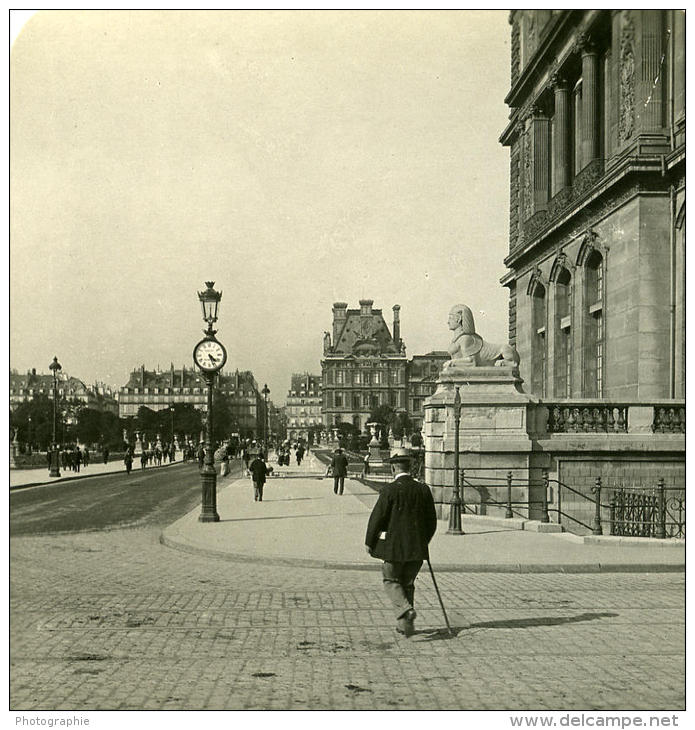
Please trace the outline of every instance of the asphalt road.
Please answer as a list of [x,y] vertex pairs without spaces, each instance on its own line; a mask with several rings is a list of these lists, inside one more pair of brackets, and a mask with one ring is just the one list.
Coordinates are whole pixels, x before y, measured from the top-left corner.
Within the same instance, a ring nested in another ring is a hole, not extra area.
[[[124,527],[164,527],[193,509],[201,500],[200,478],[197,463],[184,463],[164,468],[134,469],[129,476],[124,472],[63,482],[50,485],[10,491],[10,535],[14,536],[82,532]],[[231,475],[224,478],[225,481],[240,475],[241,461],[234,461]],[[218,475],[218,486],[223,483]]]

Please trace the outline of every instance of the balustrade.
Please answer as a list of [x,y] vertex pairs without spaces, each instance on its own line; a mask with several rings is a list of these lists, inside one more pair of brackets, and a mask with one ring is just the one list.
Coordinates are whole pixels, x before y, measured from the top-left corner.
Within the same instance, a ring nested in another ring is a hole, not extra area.
[[654,406],[654,415],[652,427],[653,431],[659,433],[685,433],[685,406]]
[[628,406],[605,404],[593,404],[589,405],[569,403],[565,404],[546,404],[548,410],[547,433],[627,433],[627,426]]

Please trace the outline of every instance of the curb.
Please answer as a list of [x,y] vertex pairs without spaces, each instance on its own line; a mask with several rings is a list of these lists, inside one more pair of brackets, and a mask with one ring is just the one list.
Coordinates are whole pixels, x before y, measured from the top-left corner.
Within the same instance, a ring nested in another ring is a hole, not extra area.
[[[82,473],[78,476],[56,478],[50,481],[41,481],[18,485],[10,485],[9,488],[12,491],[40,486],[50,486],[56,484],[75,481],[87,478],[96,478],[110,476],[116,474],[125,473],[125,468],[117,470],[90,474]],[[154,469],[170,467],[181,465],[188,462],[179,461],[161,465],[149,468]]]
[[[554,564],[527,564],[521,563],[499,564],[435,564],[436,571],[448,573],[547,573],[581,574],[612,573],[685,573],[685,564],[653,563],[604,564],[598,563]],[[381,563],[376,560],[374,564],[331,561],[299,558],[285,558],[278,556],[251,555],[204,548],[192,545],[166,534],[166,529],[160,534],[159,541],[164,546],[187,553],[207,556],[233,561],[277,566],[281,565],[319,569],[371,571],[381,569]]]

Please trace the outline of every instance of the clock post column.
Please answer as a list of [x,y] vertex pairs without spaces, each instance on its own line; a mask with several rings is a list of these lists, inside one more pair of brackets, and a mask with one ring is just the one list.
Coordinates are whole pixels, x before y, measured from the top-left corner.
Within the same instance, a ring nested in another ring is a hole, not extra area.
[[207,387],[207,407],[205,437],[205,454],[204,465],[201,471],[202,497],[202,508],[199,517],[199,522],[218,522],[220,518],[217,512],[216,495],[216,471],[214,465],[214,454],[212,441],[213,423],[212,403],[213,399],[213,384],[216,373],[204,373]]

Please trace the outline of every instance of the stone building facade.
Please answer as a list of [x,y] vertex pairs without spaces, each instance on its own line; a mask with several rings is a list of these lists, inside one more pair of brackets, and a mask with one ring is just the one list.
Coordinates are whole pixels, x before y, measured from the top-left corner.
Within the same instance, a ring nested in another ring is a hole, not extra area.
[[325,332],[322,364],[323,408],[324,425],[329,429],[342,422],[349,422],[364,432],[371,410],[380,405],[387,405],[398,411],[406,411],[406,374],[407,362],[404,343],[400,336],[400,305],[393,306],[393,330],[389,328],[380,309],[373,309],[373,299],[361,299],[359,309],[348,309],[347,303],[337,301],[333,306],[333,321],[332,332]]
[[424,404],[426,399],[435,393],[437,385],[437,380],[443,364],[450,359],[450,354],[445,351],[433,351],[424,355],[415,355],[408,361],[406,374],[407,378],[407,410],[414,430],[422,430],[424,421]]
[[[136,415],[142,405],[155,411],[167,408],[171,405],[188,403],[205,412],[207,408],[207,392],[204,378],[196,369],[183,367],[177,370],[172,364],[169,370],[147,370],[144,365],[137,369],[133,370],[128,381],[119,391],[119,416],[123,418]],[[221,373],[215,387],[230,399],[234,418],[238,427],[238,431],[244,435],[260,436],[263,432],[264,403],[252,371],[236,371],[232,373]]]
[[510,240],[503,285],[509,289],[509,338],[519,351],[526,390],[544,399],[596,398],[617,401],[680,398],[684,397],[685,351],[685,264],[685,16],[678,10],[516,10],[511,12],[511,88],[505,100],[511,109],[510,120],[499,141],[510,149]]
[[[118,413],[118,404],[116,395],[110,387],[102,383],[87,385],[80,379],[69,375],[61,370],[57,375],[57,392],[59,400],[78,401],[90,409]],[[37,373],[35,368],[25,374],[12,370],[10,374],[10,408],[13,409],[39,395],[44,395],[53,398],[53,374]]]
[[307,372],[292,374],[290,388],[287,395],[285,408],[286,422],[286,439],[295,440],[300,438],[308,440],[310,429],[322,427],[322,399],[321,375],[316,375]]

